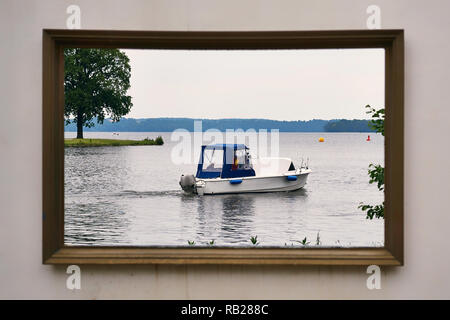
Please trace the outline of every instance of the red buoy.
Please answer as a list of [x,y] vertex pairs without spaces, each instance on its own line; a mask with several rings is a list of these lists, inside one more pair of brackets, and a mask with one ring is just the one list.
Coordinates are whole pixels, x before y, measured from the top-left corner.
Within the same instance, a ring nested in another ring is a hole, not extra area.
[[370,136],[369,134],[366,140],[367,141],[371,141]]

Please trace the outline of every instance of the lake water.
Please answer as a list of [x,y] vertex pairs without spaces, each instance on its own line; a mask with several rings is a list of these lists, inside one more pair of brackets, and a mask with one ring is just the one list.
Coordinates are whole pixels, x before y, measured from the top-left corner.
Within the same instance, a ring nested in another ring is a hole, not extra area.
[[[370,163],[384,163],[384,137],[378,134],[370,134],[371,141],[366,141],[367,133],[280,133],[279,153],[281,157],[291,157],[298,165],[300,157],[309,158],[312,172],[304,189],[292,192],[252,194],[200,196],[183,194],[178,183],[181,174],[195,174],[196,167],[195,163],[175,165],[171,160],[171,152],[178,142],[171,141],[171,133],[120,132],[117,136],[110,132],[85,132],[85,138],[139,139],[161,135],[166,143],[162,146],[142,146],[71,148],[65,148],[65,245],[109,245],[187,246],[189,241],[195,241],[195,246],[205,246],[213,239],[215,246],[251,246],[250,237],[257,236],[261,246],[300,246],[299,242],[305,238],[315,246],[318,234],[321,246],[365,247],[384,246],[384,220],[367,220],[364,212],[357,208],[360,202],[377,205],[383,201],[383,195],[376,186],[368,183],[367,169]],[[76,132],[65,132],[67,138],[75,138]],[[325,142],[319,143],[318,138],[324,136]]]

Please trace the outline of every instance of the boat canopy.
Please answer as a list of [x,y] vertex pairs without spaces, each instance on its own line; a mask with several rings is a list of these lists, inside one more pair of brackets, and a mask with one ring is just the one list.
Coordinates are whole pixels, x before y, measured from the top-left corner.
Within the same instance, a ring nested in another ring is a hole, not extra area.
[[253,169],[249,153],[249,148],[243,144],[214,144],[212,145],[206,145],[202,146],[199,164],[196,176],[198,178],[231,178],[255,176],[255,172]]

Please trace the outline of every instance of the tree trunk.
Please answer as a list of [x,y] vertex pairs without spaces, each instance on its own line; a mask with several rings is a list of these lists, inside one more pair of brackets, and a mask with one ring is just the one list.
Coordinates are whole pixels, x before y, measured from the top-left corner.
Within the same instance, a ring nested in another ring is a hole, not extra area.
[[77,139],[83,139],[83,116],[81,112],[79,111],[78,110],[77,117]]

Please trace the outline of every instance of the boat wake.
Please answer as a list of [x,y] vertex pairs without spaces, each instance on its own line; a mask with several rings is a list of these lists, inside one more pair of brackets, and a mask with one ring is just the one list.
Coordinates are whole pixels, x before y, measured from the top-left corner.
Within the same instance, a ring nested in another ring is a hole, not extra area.
[[114,194],[114,196],[123,197],[135,197],[139,198],[148,197],[159,196],[157,197],[164,196],[178,196],[182,195],[183,192],[180,190],[175,190],[155,191],[143,191],[127,190],[123,190],[123,191],[116,194]]
[[[141,198],[164,197],[179,197],[183,199],[199,198],[195,193],[187,193],[181,190],[146,191],[126,190],[122,190],[124,191],[109,193],[88,193],[66,194],[66,200],[69,198],[76,201],[75,199],[89,199],[96,198],[100,202],[106,202],[111,201],[111,198],[120,198],[124,199],[129,198]],[[307,197],[307,190],[303,189],[297,190],[288,192],[268,193],[250,193],[246,194],[246,198],[256,198],[260,197],[265,198],[269,197],[282,198]],[[240,194],[222,194],[215,197],[233,196],[234,198]]]

